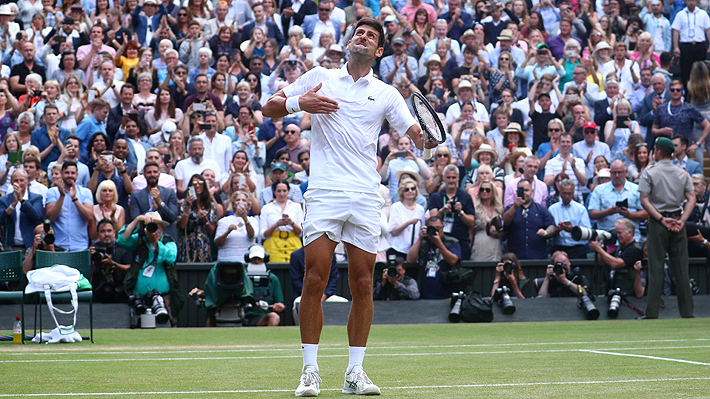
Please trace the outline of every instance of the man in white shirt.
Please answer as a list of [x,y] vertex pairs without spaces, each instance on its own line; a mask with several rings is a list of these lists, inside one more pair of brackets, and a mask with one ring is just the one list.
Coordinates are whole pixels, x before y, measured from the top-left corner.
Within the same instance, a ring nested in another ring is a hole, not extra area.
[[568,133],[561,133],[559,141],[559,154],[545,163],[545,170],[544,181],[548,188],[552,186],[555,178],[558,174],[564,171],[575,184],[575,198],[579,203],[583,202],[581,188],[586,185],[587,180],[584,160],[576,157],[571,153],[573,143],[572,136]]
[[704,61],[706,57],[706,53],[710,52],[710,48],[707,43],[710,41],[710,18],[707,12],[701,9],[697,8],[698,0],[685,0],[686,7],[677,14],[672,24],[673,46],[674,55],[680,57],[681,79],[685,87],[689,77],[692,64],[696,61]]
[[123,81],[115,79],[115,73],[116,69],[113,60],[104,59],[100,65],[101,79],[94,82],[92,87],[98,89],[102,94],[102,98],[109,102],[110,108],[116,107],[120,102],[120,90],[124,83]]
[[[363,18],[355,25],[353,38],[348,42],[349,62],[341,69],[314,68],[269,99],[263,110],[266,117],[282,117],[303,110],[312,114],[312,167],[306,199],[308,215],[303,224],[303,233],[306,255],[306,275],[300,309],[302,350],[304,359],[301,380],[295,396],[316,396],[320,393],[317,354],[323,320],[321,300],[329,274],[333,253],[338,242],[343,241],[349,255],[348,264],[353,300],[349,317],[349,361],[342,393],[380,395],[380,389],[368,378],[362,367],[372,314],[372,279],[380,232],[380,209],[383,203],[378,193],[380,177],[377,172],[376,150],[380,127],[385,118],[401,134],[408,134],[420,149],[425,145],[424,136],[419,125],[409,112],[404,100],[397,90],[374,77],[372,67],[374,60],[383,54],[385,38],[381,22],[370,18]],[[427,147],[434,147],[436,143],[426,142]]]
[[216,162],[219,167],[219,174],[223,179],[215,179],[224,183],[230,174],[230,165],[232,157],[232,143],[229,137],[221,133],[217,133],[217,115],[208,113],[204,118],[204,124],[210,124],[211,128],[206,130],[201,134],[197,136],[201,138],[203,142],[204,152],[204,157],[209,160]]
[[446,125],[451,126],[461,114],[461,106],[466,103],[471,102],[474,106],[474,119],[483,124],[486,131],[490,129],[490,118],[485,106],[474,99],[474,94],[473,87],[470,81],[466,80],[462,80],[459,84],[455,91],[459,101],[448,107],[446,114]]
[[187,190],[190,179],[194,174],[201,174],[206,168],[215,171],[215,181],[221,181],[220,167],[217,163],[209,159],[203,157],[204,152],[203,139],[199,137],[192,137],[188,143],[188,151],[191,157],[178,162],[175,168],[175,174],[178,196],[182,196]]

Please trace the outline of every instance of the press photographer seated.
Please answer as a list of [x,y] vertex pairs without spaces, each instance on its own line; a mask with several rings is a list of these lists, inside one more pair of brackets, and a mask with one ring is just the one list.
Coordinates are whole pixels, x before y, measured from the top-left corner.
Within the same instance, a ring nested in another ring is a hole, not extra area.
[[177,314],[183,303],[183,299],[180,295],[177,272],[175,265],[177,254],[177,246],[171,237],[163,234],[163,228],[169,224],[162,220],[159,212],[150,212],[137,217],[119,231],[116,245],[132,253],[131,263],[124,279],[125,292],[129,297],[129,305],[136,309],[136,313],[140,314],[146,310],[146,305],[151,307],[158,323],[165,323],[170,317],[173,327],[177,326]]
[[641,261],[643,258],[643,252],[641,246],[634,240],[635,226],[633,222],[626,218],[621,218],[616,221],[615,226],[616,235],[618,238],[619,246],[614,253],[614,255],[609,254],[600,244],[597,240],[589,241],[590,248],[596,252],[600,261],[611,268],[610,276],[611,286],[614,289],[620,288],[623,293],[628,294],[634,293],[637,298],[643,297],[645,286],[645,274],[641,269]]
[[375,284],[373,291],[373,299],[378,300],[417,300],[420,296],[417,281],[405,275],[405,270],[404,266],[405,260],[400,257],[395,257],[384,269],[381,277]]
[[517,257],[513,252],[509,252],[502,255],[501,262],[496,265],[496,274],[491,292],[491,297],[494,297],[497,289],[503,287],[507,287],[510,294],[518,298],[534,297],[534,292],[532,292],[532,285],[528,279],[524,275]]
[[35,227],[34,230],[34,238],[31,247],[27,250],[23,264],[23,271],[25,274],[31,270],[35,270],[35,254],[36,250],[39,250],[51,252],[65,252],[66,249],[56,244],[55,241],[54,231],[49,220],[47,218],[44,223]]
[[539,278],[534,280],[535,286],[538,292],[538,297],[546,298],[551,297],[571,297],[588,296],[588,280],[581,274],[577,268],[572,272],[570,261],[568,255],[563,251],[556,251],[551,258],[552,264],[548,264],[545,278]]
[[92,269],[92,282],[94,301],[104,303],[125,302],[127,298],[123,284],[123,280],[126,273],[129,269],[131,260],[131,253],[121,248],[116,246],[116,232],[114,224],[110,219],[103,219],[98,222],[97,230],[98,234],[98,240],[94,242],[90,248]]

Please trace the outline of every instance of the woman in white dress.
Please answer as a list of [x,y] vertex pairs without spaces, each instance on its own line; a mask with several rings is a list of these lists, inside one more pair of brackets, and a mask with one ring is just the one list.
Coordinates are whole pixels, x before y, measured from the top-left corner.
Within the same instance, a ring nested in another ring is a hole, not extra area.
[[420,229],[424,224],[424,219],[425,209],[420,205],[415,202],[419,192],[417,184],[414,180],[406,178],[397,189],[400,201],[393,203],[390,210],[389,225],[388,224],[389,233],[387,239],[390,244],[391,248],[387,255],[394,253],[398,256],[405,258],[413,242],[417,240],[419,236]]
[[502,201],[494,184],[491,180],[484,180],[480,185],[477,194],[474,198],[474,206],[476,211],[476,215],[474,230],[474,242],[471,259],[473,261],[495,261],[499,260],[502,254],[502,249],[500,239],[500,234],[493,225],[492,227],[490,221],[503,214],[503,210]]

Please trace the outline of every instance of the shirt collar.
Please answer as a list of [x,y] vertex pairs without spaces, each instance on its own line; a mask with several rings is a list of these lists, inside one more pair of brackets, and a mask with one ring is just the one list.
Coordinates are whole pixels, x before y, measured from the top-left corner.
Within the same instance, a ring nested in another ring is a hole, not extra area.
[[[341,67],[338,76],[341,79],[348,77],[352,80],[352,76],[349,73],[349,72],[347,68],[348,67],[348,63],[345,64],[345,65]],[[372,82],[374,78],[373,71],[374,70],[370,69],[367,75],[366,75],[359,80],[364,79],[368,84]]]

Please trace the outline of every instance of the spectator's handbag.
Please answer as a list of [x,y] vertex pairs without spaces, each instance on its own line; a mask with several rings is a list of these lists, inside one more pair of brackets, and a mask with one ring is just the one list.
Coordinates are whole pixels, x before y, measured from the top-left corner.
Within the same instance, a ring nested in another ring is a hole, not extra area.
[[482,298],[479,292],[473,291],[466,296],[461,305],[461,319],[465,322],[491,322],[493,319],[492,305],[491,301]]
[[[49,268],[43,268],[30,271],[27,273],[28,283],[24,293],[28,294],[38,292],[44,292],[50,313],[57,327],[49,333],[40,333],[32,339],[33,342],[45,342],[49,343],[68,342],[82,342],[82,337],[75,329],[78,307],[78,301],[77,290],[91,290],[91,285],[87,279],[76,269],[62,265],[56,265]],[[68,311],[61,310],[53,305],[52,298],[52,292],[69,292],[71,295],[71,301],[72,309]],[[71,325],[67,326],[60,325],[55,315],[55,311],[62,314],[69,315],[73,315],[73,321]]]

